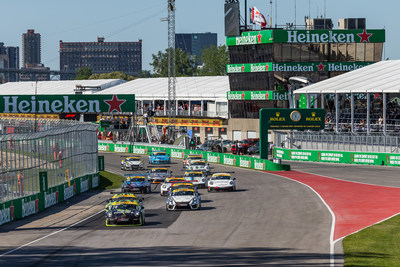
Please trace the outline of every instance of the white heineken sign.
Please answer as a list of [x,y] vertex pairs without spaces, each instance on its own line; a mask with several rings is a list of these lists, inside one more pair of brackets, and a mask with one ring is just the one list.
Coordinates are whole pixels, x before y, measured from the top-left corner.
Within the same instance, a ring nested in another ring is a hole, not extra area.
[[52,113],[74,113],[79,112],[79,113],[120,112],[135,112],[135,95],[38,95],[34,96],[30,95],[5,95],[1,96],[0,105],[0,113],[43,113],[47,114]]

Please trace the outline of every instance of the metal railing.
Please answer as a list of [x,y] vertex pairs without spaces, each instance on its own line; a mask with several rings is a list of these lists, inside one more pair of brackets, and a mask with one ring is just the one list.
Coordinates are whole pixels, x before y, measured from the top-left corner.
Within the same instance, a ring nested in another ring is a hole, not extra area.
[[[30,119],[0,119],[0,127],[1,131],[0,140],[0,202],[6,201],[40,192],[39,183],[39,172],[47,171],[48,176],[48,186],[51,187],[64,183],[75,178],[98,172],[97,153],[97,125],[88,123],[81,123],[70,121],[48,120],[34,121]],[[37,132],[33,132],[35,128],[36,127]]]

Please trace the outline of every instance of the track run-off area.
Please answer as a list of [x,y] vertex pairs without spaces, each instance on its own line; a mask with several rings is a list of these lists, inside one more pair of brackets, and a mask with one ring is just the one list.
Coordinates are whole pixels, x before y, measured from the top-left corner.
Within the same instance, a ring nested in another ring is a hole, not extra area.
[[[237,191],[210,193],[205,189],[199,189],[202,199],[202,210],[165,212],[165,198],[159,195],[159,185],[153,185],[151,194],[143,194],[146,213],[146,225],[133,227],[105,227],[104,205],[111,196],[110,191],[119,193],[119,189],[100,191],[93,190],[76,196],[68,201],[49,208],[45,211],[12,223],[0,226],[0,266],[63,266],[67,265],[82,266],[189,266],[195,264],[201,266],[259,266],[266,265],[289,266],[343,266],[342,238],[350,234],[400,213],[400,184],[397,167],[330,164],[298,162],[284,162],[291,164],[291,172],[265,172],[214,164],[212,171],[234,171],[237,183]],[[121,153],[101,153],[105,156],[106,170],[123,175],[130,173],[120,170]],[[182,160],[173,159],[170,168],[177,177],[182,173]],[[142,155],[147,167],[147,157]]]

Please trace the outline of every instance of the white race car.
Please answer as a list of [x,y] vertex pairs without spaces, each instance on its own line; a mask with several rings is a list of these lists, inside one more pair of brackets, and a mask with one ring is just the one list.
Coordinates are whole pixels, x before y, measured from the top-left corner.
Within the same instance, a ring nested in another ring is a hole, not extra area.
[[231,174],[227,173],[214,173],[208,181],[208,192],[220,190],[225,190],[236,191],[236,178],[232,177]]
[[161,184],[160,189],[160,194],[161,196],[165,196],[167,195],[172,184],[176,182],[184,182],[185,180],[185,178],[181,177],[168,177],[170,178],[166,178],[164,182]]
[[200,171],[206,173],[206,174],[210,172],[210,168],[209,164],[207,164],[205,160],[190,160],[187,164],[185,170],[186,171]]
[[176,189],[171,192],[169,197],[167,198],[166,205],[166,210],[169,211],[175,210],[181,208],[189,209],[194,210],[199,210],[201,207],[201,200],[198,194],[195,190],[191,189]]
[[184,178],[188,181],[189,181],[199,188],[206,188],[207,182],[207,176],[204,172],[198,171],[186,171],[184,174]]
[[131,156],[133,157],[128,157],[124,158],[121,162],[121,169],[124,170],[139,170],[144,168],[144,165],[143,160],[141,160],[139,156]]

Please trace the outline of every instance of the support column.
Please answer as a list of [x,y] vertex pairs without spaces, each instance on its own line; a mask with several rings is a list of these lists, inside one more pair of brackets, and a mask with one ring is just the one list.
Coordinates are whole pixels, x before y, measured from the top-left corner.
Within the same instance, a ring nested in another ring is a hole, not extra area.
[[292,101],[293,103],[292,102],[293,108],[297,108],[296,96],[293,92],[292,96],[293,95]]
[[164,104],[163,108],[164,116],[168,115],[167,114],[166,112],[167,110],[167,102],[168,101],[164,100]]
[[191,116],[191,102],[189,98],[188,101],[188,116]]
[[141,115],[145,114],[144,113],[144,100],[141,100]]
[[387,103],[387,93],[383,93],[383,117],[382,115],[383,119],[383,132],[385,136],[387,131],[387,126],[386,117],[387,111],[386,107]]
[[178,112],[178,100],[176,100],[175,103],[175,114],[178,115],[179,115]]
[[335,116],[336,132],[339,132],[339,101],[338,97],[339,99],[339,94],[337,93],[335,93]]
[[310,94],[308,93],[306,93],[306,106],[308,110],[310,107]]
[[321,94],[321,103],[320,107],[321,109],[325,109],[325,94]]
[[371,106],[370,99],[370,95],[367,91],[366,95],[367,97],[367,133],[369,136],[370,132],[370,106]]
[[354,93],[351,93],[351,132],[354,133],[354,113],[355,109],[354,98]]
[[205,101],[201,100],[201,113],[200,111],[201,116],[204,116],[204,102]]

